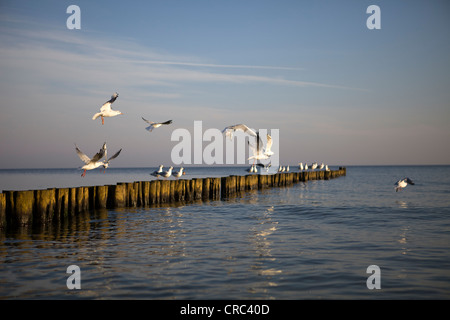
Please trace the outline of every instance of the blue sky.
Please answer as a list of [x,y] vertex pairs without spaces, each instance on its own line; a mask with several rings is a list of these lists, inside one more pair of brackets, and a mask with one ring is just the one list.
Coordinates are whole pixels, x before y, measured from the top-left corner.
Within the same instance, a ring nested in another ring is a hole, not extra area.
[[[242,123],[258,129],[280,129],[279,153],[280,163],[294,165],[300,162],[323,162],[333,165],[450,164],[450,51],[448,14],[450,7],[447,1],[135,1],[2,1],[0,5],[0,111],[0,168],[28,168],[79,167],[81,163],[74,150],[74,142],[88,155],[93,155],[106,139],[110,152],[123,148],[122,154],[114,162],[119,167],[170,165],[171,150],[177,143],[170,140],[173,129],[184,128],[193,132],[194,120],[203,120],[203,130]],[[112,107],[123,112],[122,116],[106,119],[104,126],[90,118],[116,90],[120,95]],[[381,10],[381,30],[369,30],[366,26],[367,6],[377,4]],[[68,30],[66,8],[73,3],[81,8],[81,30]],[[157,121],[173,120],[173,125],[148,133],[141,118]]]

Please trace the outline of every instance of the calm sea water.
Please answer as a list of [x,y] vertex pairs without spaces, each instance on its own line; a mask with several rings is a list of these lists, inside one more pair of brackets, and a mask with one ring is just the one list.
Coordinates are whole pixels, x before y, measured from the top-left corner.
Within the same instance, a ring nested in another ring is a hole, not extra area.
[[[325,181],[311,181],[286,187],[250,192],[229,200],[204,202],[173,206],[93,211],[65,223],[40,229],[0,230],[0,299],[450,299],[450,166],[360,166],[349,166],[346,177]],[[83,180],[78,170],[66,169],[44,170],[0,170],[1,189],[8,190],[48,188],[148,180],[153,167],[89,172]],[[186,177],[245,174],[242,168],[189,168]],[[69,290],[66,285],[68,265],[78,265],[81,271],[81,290]],[[371,264],[380,267],[380,289],[368,290],[366,282],[370,274],[366,270]],[[417,183],[396,194],[392,184],[406,175]]]

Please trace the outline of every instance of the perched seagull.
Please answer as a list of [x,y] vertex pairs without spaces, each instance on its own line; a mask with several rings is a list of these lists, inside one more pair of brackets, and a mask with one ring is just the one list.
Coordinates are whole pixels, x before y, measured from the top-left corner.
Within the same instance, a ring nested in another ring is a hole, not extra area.
[[160,174],[165,178],[167,178],[171,176],[172,174],[173,167],[172,166],[168,169],[170,170],[164,171]]
[[254,172],[254,165],[253,163],[251,167],[246,169],[246,171],[251,173]]
[[122,115],[123,113],[117,110],[112,110],[111,108],[111,104],[117,99],[118,95],[117,91],[116,94],[115,92],[111,97],[111,99],[104,103],[100,109],[100,112],[95,114],[92,118],[94,120],[98,118],[99,117],[101,117],[102,122],[102,126],[104,123],[104,117],[111,117],[119,115]]
[[286,169],[286,172],[289,172],[289,164]]
[[91,170],[103,165],[105,163],[99,159],[103,158],[106,152],[106,142],[105,142],[99,152],[95,154],[92,158],[90,158],[80,150],[76,144],[75,145],[77,154],[82,161],[86,164],[80,168],[84,170],[84,172],[80,176],[84,177],[86,173],[86,170]]
[[308,166],[306,162],[305,165],[304,169],[307,170],[308,170]]
[[314,162],[311,166],[311,170],[315,170],[316,169],[318,165],[317,162]]
[[320,167],[319,165],[319,170],[322,170],[324,167],[324,163],[321,163]]
[[158,170],[151,173],[149,174],[156,177],[159,177],[161,175],[162,171],[163,165],[160,165]]
[[106,171],[106,167],[107,169],[109,165],[109,162],[117,157],[120,153],[122,149],[121,149],[114,154],[113,156],[108,159],[107,157],[107,153],[106,144],[105,142],[105,155],[104,153],[105,159],[103,165],[104,169],[104,173]]
[[240,130],[243,131],[243,132],[255,137],[257,136],[257,133],[244,124],[239,124],[235,125],[229,126],[223,129],[222,132],[232,140],[233,134],[236,130]]
[[299,163],[299,170],[302,171],[303,171],[303,163]]
[[404,179],[398,181],[394,184],[395,186],[395,190],[396,192],[400,190],[400,191],[408,185],[408,184],[413,185],[414,185],[414,182],[408,178],[404,178]]
[[329,165],[325,165],[325,171],[330,171],[329,167],[327,166]]
[[182,166],[179,171],[175,171],[173,172],[173,176],[177,178],[181,177],[183,175],[183,171],[184,169]]
[[143,120],[149,124],[151,125],[145,128],[145,129],[152,133],[152,130],[159,127],[163,125],[168,125],[172,123],[172,120],[169,120],[165,122],[157,123],[149,121],[142,117]]

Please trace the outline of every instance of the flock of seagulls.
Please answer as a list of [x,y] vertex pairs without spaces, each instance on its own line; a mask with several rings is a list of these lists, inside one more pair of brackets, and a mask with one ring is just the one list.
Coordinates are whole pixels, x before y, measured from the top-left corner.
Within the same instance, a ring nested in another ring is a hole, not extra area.
[[171,165],[168,170],[164,171],[162,170],[164,166],[162,165],[160,165],[158,170],[155,171],[149,174],[157,178],[162,177],[166,179],[170,177],[171,176],[175,176],[173,177],[178,178],[185,174],[184,168],[182,166],[179,171],[173,171],[174,168]]
[[[259,135],[259,131],[255,131],[244,124],[238,124],[225,127],[222,131],[232,141],[234,132],[239,130],[256,139],[255,144],[248,142],[253,154],[247,160],[254,160],[252,166],[245,171],[254,173],[258,173],[257,165],[268,172],[271,164],[267,164],[257,163],[258,160],[268,160],[275,153],[271,150],[273,142],[271,137],[268,133],[265,147]],[[95,169],[101,166],[105,169],[109,167],[109,162],[117,157],[123,149],[118,150],[111,158],[107,159],[107,148],[105,142],[100,150],[91,158],[84,154],[75,143],[75,149],[78,157],[86,164],[80,168],[83,169],[82,177],[86,176],[86,171]],[[104,126],[104,117],[112,117],[124,114],[121,111],[112,109],[112,105],[117,99],[119,95],[116,91],[107,102],[102,105],[99,112],[94,114],[92,118],[94,120],[100,117]],[[156,177],[168,178],[171,176],[178,178],[185,174],[183,166],[179,171],[174,171],[171,165],[168,170],[163,171],[163,165],[160,165],[158,170],[149,174]],[[328,165],[320,164],[314,161],[309,167],[307,163],[299,163],[299,171],[316,169],[330,171]],[[172,124],[172,120],[161,122],[155,122],[142,118],[148,125],[145,129],[150,132],[159,127]],[[414,182],[407,177],[396,182],[394,186],[396,192],[400,191],[408,185],[414,185]],[[280,172],[289,172],[289,167],[280,166],[277,171]]]

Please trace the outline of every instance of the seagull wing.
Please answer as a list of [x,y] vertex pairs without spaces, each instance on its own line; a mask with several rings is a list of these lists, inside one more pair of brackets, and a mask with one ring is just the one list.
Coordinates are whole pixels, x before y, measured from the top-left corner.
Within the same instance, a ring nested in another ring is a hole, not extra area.
[[406,177],[406,182],[411,185],[414,185],[414,183],[411,179],[407,178]]
[[115,159],[120,153],[122,149],[119,150],[119,151],[115,153],[112,157],[107,160],[109,162],[111,160]]
[[102,148],[97,152],[91,160],[91,161],[95,163],[95,162],[99,161],[102,157],[106,155],[107,152],[106,147],[106,143],[104,143]]
[[160,124],[164,125],[168,125],[172,123],[172,120],[168,120],[168,121],[160,123]]
[[75,145],[77,154],[81,160],[87,164],[90,163],[91,159],[78,148],[76,144]]

